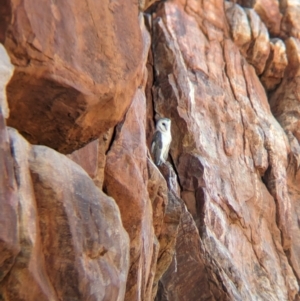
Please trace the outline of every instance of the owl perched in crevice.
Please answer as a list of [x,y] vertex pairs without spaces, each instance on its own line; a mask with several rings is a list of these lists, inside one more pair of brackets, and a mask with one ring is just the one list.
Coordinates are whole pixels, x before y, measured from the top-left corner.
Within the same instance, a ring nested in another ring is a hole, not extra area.
[[154,160],[154,163],[158,166],[159,166],[163,163],[165,163],[168,157],[169,150],[171,141],[172,141],[171,132],[171,120],[167,118],[162,118],[157,121],[156,128],[156,130],[154,134],[151,146],[151,152],[153,156]]

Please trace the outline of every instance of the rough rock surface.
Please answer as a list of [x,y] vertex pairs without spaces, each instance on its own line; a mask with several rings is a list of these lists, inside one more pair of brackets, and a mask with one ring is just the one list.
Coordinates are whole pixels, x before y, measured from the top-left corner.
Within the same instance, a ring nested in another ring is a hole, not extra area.
[[[153,38],[154,68],[156,72],[154,99],[156,112],[174,120],[172,129],[173,139],[171,155],[177,170],[182,190],[181,195],[198,226],[204,249],[198,251],[199,256],[213,258],[214,263],[206,264],[214,269],[217,281],[209,278],[224,295],[214,296],[217,301],[228,297],[232,300],[278,300],[293,299],[298,291],[297,280],[290,265],[288,253],[291,247],[291,231],[294,226],[291,217],[291,200],[288,193],[286,170],[289,146],[284,132],[272,115],[268,103],[265,92],[254,70],[240,54],[239,50],[228,37],[225,24],[216,24],[216,19],[222,20],[221,2],[210,10],[210,14],[198,18],[194,13],[203,11],[201,4],[192,7],[183,5],[179,1],[163,3],[155,12],[153,20]],[[192,290],[184,293],[184,300],[193,300],[195,296]],[[195,275],[191,282],[201,284],[201,280]],[[181,282],[177,278],[178,287],[169,287],[173,291],[179,289]],[[203,301],[210,290],[209,286],[207,290],[203,289]],[[198,24],[205,24],[204,29]]]
[[13,65],[12,65],[4,47],[0,43],[0,107],[4,118],[8,118],[9,116],[9,112],[6,95],[6,87],[12,75],[14,70]]
[[289,140],[291,148],[291,152],[289,155],[288,179],[289,194],[291,201],[291,218],[293,222],[293,226],[290,231],[293,238],[290,253],[290,259],[295,273],[299,280],[300,276],[300,264],[298,259],[298,255],[300,250],[299,243],[300,239],[299,224],[300,217],[299,204],[299,179],[300,175],[299,171],[300,159],[300,130],[299,128],[300,124],[299,120],[300,116],[300,99],[299,94],[300,84],[299,80],[300,72],[300,41],[292,36],[286,41],[287,53],[289,64],[287,68],[285,76],[277,90],[273,94],[270,99],[270,105],[273,113],[285,131]]
[[72,154],[68,155],[68,157],[81,166],[88,173],[91,178],[95,178],[97,176],[98,172],[98,167],[97,163],[98,161],[99,145],[99,141],[98,139],[91,142],[82,148],[73,152]]
[[[20,251],[9,273],[0,284],[0,295],[3,300],[123,300],[129,264],[129,243],[127,234],[122,225],[119,211],[113,199],[108,197],[96,187],[84,170],[63,155],[43,146],[31,146],[14,130],[10,130],[10,138],[16,174],[17,188],[15,192],[18,196],[18,215],[19,235]],[[7,218],[14,217],[11,213]]]
[[[7,128],[2,111],[5,106],[5,96],[0,104],[0,205],[0,300],[14,301],[23,300],[57,301],[62,300],[124,300],[129,265],[129,238],[123,227],[119,210],[114,200],[102,192],[83,169],[64,155],[44,146],[31,146],[15,129]],[[0,68],[1,90],[4,90],[12,68],[5,51],[1,47]]]
[[226,15],[231,31],[232,38],[235,43],[241,50],[244,55],[247,55],[247,51],[249,47],[252,40],[251,29],[247,15],[246,11],[240,6],[230,2],[225,2]]
[[272,111],[274,115],[280,123],[286,132],[290,132],[300,143],[300,119],[300,99],[298,91],[299,89],[300,65],[300,41],[292,37],[286,41],[287,55],[289,63],[288,67],[286,71],[286,75],[281,84],[278,88],[273,94],[270,99],[270,103]]
[[284,43],[281,39],[275,38],[270,40],[270,54],[266,64],[265,69],[261,77],[261,81],[263,85],[267,91],[271,91],[275,89],[281,81],[284,75],[285,70],[288,64],[286,52],[286,48]]
[[116,200],[121,212],[123,224],[129,235],[131,241],[130,258],[131,264],[127,284],[127,291],[126,300],[143,300],[145,296],[146,292],[147,283],[151,281],[149,278],[154,247],[154,232],[152,220],[152,209],[147,188],[147,149],[145,141],[145,119],[139,117],[139,114],[143,115],[145,108],[145,97],[142,91],[138,90],[123,122],[117,127],[114,141],[107,155],[104,186],[106,192]]
[[9,137],[6,128],[4,111],[8,115],[6,100],[5,88],[7,83],[8,82],[13,71],[13,67],[11,65],[5,50],[1,44],[0,46],[0,170],[0,202],[1,206],[0,215],[0,282],[3,280],[13,265],[17,254],[20,250],[19,239],[19,234],[17,221],[18,211],[18,197],[15,190],[16,184],[14,171],[13,158],[10,149]]
[[281,20],[282,16],[280,9],[280,3],[282,3],[285,1],[271,0],[237,0],[233,2],[240,4],[240,5],[245,7],[252,8],[253,8],[267,27],[269,31],[272,36],[278,36],[280,33]]
[[[16,69],[6,89],[9,111],[6,107],[5,88],[12,69],[5,52],[0,49],[0,301],[57,301],[61,300],[158,301],[226,300],[243,301],[299,301],[300,265],[300,191],[299,187],[300,145],[300,94],[299,79],[300,71],[299,0],[214,0],[200,1],[194,0],[84,1],[47,2],[6,0],[0,4],[0,41],[4,45]],[[172,120],[172,143],[167,164],[159,167],[154,165],[149,151],[156,119],[166,116]],[[6,122],[20,130],[7,129]],[[146,10],[143,18],[139,10]]]
[[281,24],[281,35],[286,38],[291,36],[299,39],[300,37],[300,26],[299,22],[300,12],[300,5],[299,1],[289,0],[283,0],[285,1],[280,1],[281,7],[281,8],[284,12],[283,18]]
[[92,140],[119,122],[128,108],[142,75],[142,52],[143,46],[139,24],[137,2],[132,0],[108,1],[100,2],[95,0],[79,1],[68,0],[61,4],[49,1],[37,2],[33,0],[25,0],[20,3],[16,0],[4,0],[13,12],[13,18],[3,18],[7,15],[1,4],[0,19],[7,21],[5,33],[1,33],[0,37],[5,36],[4,44],[16,68],[14,75],[8,87],[8,100],[11,112],[8,124],[18,129],[31,143],[47,145],[64,153],[70,153]]
[[184,205],[182,205],[183,209],[183,212],[179,229],[175,255],[171,264],[167,271],[163,276],[160,282],[159,290],[155,300],[161,301],[178,300],[186,301],[193,300],[221,300],[231,300],[216,284],[218,281],[214,275],[213,271],[209,270],[209,265],[213,262],[213,258],[209,259],[204,256],[201,256],[199,250],[204,251],[197,227],[193,218]]
[[[159,241],[159,249],[152,294],[152,301],[155,298],[160,280],[169,267],[176,254],[176,248],[175,248],[178,235],[179,227],[182,216],[182,206],[183,202],[180,198],[180,191],[178,185],[178,181],[175,172],[170,164],[164,165],[159,168],[161,174],[149,167],[150,163],[153,167],[153,163],[148,162],[148,170],[154,175],[163,176],[167,182],[167,187],[160,186],[156,196],[152,202],[153,209],[156,209],[153,213],[154,221],[155,233]],[[156,212],[160,212],[157,209],[159,208],[156,204],[160,203],[161,197],[166,189],[169,189],[167,196],[167,202],[163,218],[160,218],[160,223],[161,227],[155,227],[155,223],[157,215]],[[151,180],[155,183],[165,183],[162,180],[156,181],[153,176],[149,178],[149,184]],[[151,194],[151,190],[148,191],[151,198]]]
[[226,15],[231,29],[231,33],[233,40],[247,59],[249,63],[253,65],[258,75],[260,75],[264,71],[266,62],[269,56],[270,50],[269,35],[266,27],[257,14],[254,9],[244,9],[237,5],[232,3],[226,2],[225,5],[226,11]]

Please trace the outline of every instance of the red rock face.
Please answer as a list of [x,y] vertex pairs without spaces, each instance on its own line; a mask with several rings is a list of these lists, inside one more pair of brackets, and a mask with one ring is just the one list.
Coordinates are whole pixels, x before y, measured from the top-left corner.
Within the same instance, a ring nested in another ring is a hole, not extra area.
[[285,37],[293,36],[294,37],[299,39],[300,38],[299,31],[300,27],[298,22],[300,14],[300,6],[298,2],[296,1],[292,1],[288,0],[286,1],[282,1],[282,8],[284,12],[283,18],[281,24],[281,34]]
[[13,160],[13,156],[10,150],[10,144],[5,122],[5,117],[4,113],[7,107],[5,93],[5,87],[7,82],[10,78],[14,67],[11,65],[8,57],[2,45],[0,45],[0,165],[1,169],[0,176],[0,199],[1,203],[0,218],[0,282],[6,277],[13,265],[16,257],[20,250],[19,237],[19,232],[17,220],[18,218],[18,196],[16,193],[16,181]]
[[[176,251],[174,255],[173,260],[169,268],[160,281],[160,285],[156,300],[196,300],[202,298],[199,300],[231,300],[227,294],[217,285],[218,281],[213,271],[209,269],[209,262],[213,261],[213,258],[201,256],[199,251],[205,252],[204,248],[200,239],[198,230],[193,218],[184,205],[176,245]],[[185,278],[181,276],[185,274]]]
[[270,99],[271,108],[274,115],[286,132],[290,144],[291,150],[289,155],[288,178],[287,177],[288,183],[289,195],[292,202],[290,215],[294,226],[290,229],[291,235],[293,238],[291,248],[289,252],[291,262],[296,275],[299,279],[300,272],[300,268],[297,256],[299,249],[298,242],[300,237],[299,228],[299,200],[298,196],[299,188],[299,163],[300,149],[299,144],[300,138],[299,125],[300,107],[298,91],[299,89],[299,70],[300,62],[299,58],[300,50],[300,41],[292,37],[286,40],[287,54],[289,63],[286,72],[285,76],[277,90],[275,91]]
[[129,238],[123,227],[119,210],[114,200],[106,195],[96,187],[93,181],[83,169],[65,156],[45,146],[32,146],[14,129],[6,127],[3,113],[6,108],[5,86],[13,70],[6,53],[0,44],[0,82],[1,86],[0,119],[0,197],[1,204],[0,217],[0,300],[55,300],[124,300],[129,263]]
[[1,202],[0,225],[1,225],[0,236],[0,255],[1,253],[0,262],[0,281],[2,281],[10,270],[14,263],[16,256],[20,250],[18,225],[17,220],[18,211],[17,200],[18,197],[15,191],[16,184],[12,157],[10,151],[9,142],[4,120],[3,116],[0,111],[0,162],[1,170],[0,183],[1,193],[0,191]]
[[[14,130],[10,130],[11,147],[14,155],[14,165],[17,171],[16,177],[18,185],[16,191],[18,203],[18,223],[12,219],[14,215],[6,210],[7,218],[19,226],[19,238],[20,252],[8,274],[0,285],[0,295],[5,300],[66,300],[70,298],[74,300],[123,300],[129,263],[129,246],[128,237],[122,225],[119,212],[114,200],[103,194],[95,185],[83,169],[63,155],[43,146],[36,146],[32,147]],[[7,226],[6,229],[14,229]]]
[[272,36],[278,36],[280,33],[280,27],[282,16],[280,9],[280,3],[282,3],[285,1],[269,0],[236,0],[238,1],[233,1],[245,7],[253,8],[267,27],[269,31]]
[[[114,2],[107,1],[101,3],[96,1],[80,2],[68,1],[61,4],[54,2],[44,1],[37,4],[35,0],[27,0],[19,4],[17,0],[8,2],[7,7],[11,7],[14,17],[10,20],[5,17],[6,35],[4,43],[16,69],[7,91],[11,114],[7,124],[18,129],[31,143],[47,145],[64,153],[70,153],[97,137],[121,120],[130,103],[136,89],[140,82],[142,51],[142,41],[138,18],[138,7],[136,2],[130,0]],[[6,10],[1,9],[0,14],[7,16]]]
[[[69,300],[112,301],[275,300],[300,300],[299,164],[300,160],[299,103],[299,68],[300,64],[299,19],[299,6],[296,1],[255,0],[251,1],[183,1],[67,1],[62,3],[7,0],[0,4],[0,36],[15,68],[14,72],[4,48],[0,49],[0,301],[50,301]],[[167,164],[158,167],[154,164],[149,150],[156,121],[161,116],[172,120],[172,142]],[[137,10],[146,10],[144,17]],[[7,128],[6,123],[18,129]]]
[[[226,35],[222,28],[217,29],[210,24],[210,20],[204,16],[201,24],[207,24],[202,31],[199,21],[187,8],[175,3],[165,3],[155,13],[153,22],[154,66],[156,71],[155,86],[155,110],[161,115],[173,119],[171,155],[177,170],[182,189],[181,194],[198,227],[204,250],[198,249],[199,257],[211,257],[216,262],[205,264],[214,267],[214,273],[217,277],[217,292],[224,292],[216,300],[250,300],[255,297],[265,300],[271,295],[274,300],[293,299],[298,290],[296,278],[283,251],[291,249],[291,235],[292,223],[290,211],[291,206],[286,179],[287,156],[289,149],[285,134],[271,114],[265,93],[254,70],[240,54],[239,50]],[[191,274],[180,273],[177,279],[172,278],[168,292],[170,301],[175,298],[172,292],[179,290],[178,300],[195,300],[195,291],[180,290],[182,281]],[[212,277],[204,270],[202,277],[194,276],[191,282],[200,284],[204,277]],[[282,276],[273,273],[274,269],[285,270]],[[217,15],[217,10],[210,13]],[[225,282],[226,292],[222,287]],[[264,183],[260,177],[264,175]],[[249,264],[245,267],[245,259]],[[246,283],[241,279],[248,279]]]
[[127,291],[126,300],[143,300],[148,282],[153,251],[154,232],[152,225],[152,209],[148,194],[147,187],[143,184],[147,183],[147,152],[145,140],[145,120],[138,115],[145,110],[145,97],[141,91],[137,91],[133,102],[128,112],[127,112],[125,121],[117,127],[114,143],[108,153],[105,174],[105,181],[104,183],[105,191],[115,199],[120,209],[124,226],[128,233],[131,241],[131,263],[127,285]]
[[91,142],[84,147],[76,151],[69,155],[67,156],[71,159],[78,164],[81,165],[91,178],[95,178],[97,176],[98,172],[98,167],[96,163],[94,162],[98,162],[99,142],[98,138],[97,140]]
[[10,23],[12,15],[12,12],[10,4],[10,0],[3,0],[2,2],[1,0],[0,14],[1,18],[0,19],[0,42],[3,43],[5,39],[6,31],[9,23]]

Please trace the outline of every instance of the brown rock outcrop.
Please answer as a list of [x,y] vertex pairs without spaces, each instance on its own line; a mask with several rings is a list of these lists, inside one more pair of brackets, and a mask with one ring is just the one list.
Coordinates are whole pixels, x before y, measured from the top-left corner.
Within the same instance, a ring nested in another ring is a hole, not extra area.
[[291,36],[299,39],[300,37],[300,26],[299,22],[300,14],[300,4],[298,1],[288,0],[280,0],[281,8],[284,12],[281,24],[281,34],[286,38]]
[[66,1],[62,4],[46,1],[38,3],[34,0],[26,0],[21,3],[12,0],[6,2],[13,12],[13,18],[4,18],[8,13],[1,7],[0,14],[1,23],[8,22],[6,32],[0,35],[5,37],[4,44],[16,68],[12,79],[8,87],[8,100],[11,112],[8,124],[18,129],[31,143],[47,145],[64,153],[70,153],[96,138],[121,120],[131,101],[142,75],[142,51],[143,47],[138,15],[138,4],[133,0],[109,1],[101,2],[93,0],[89,0],[85,2]]
[[266,65],[264,72],[261,77],[261,81],[263,85],[267,91],[271,91],[275,89],[281,81],[284,75],[285,68],[286,68],[288,63],[286,53],[286,49],[285,45],[283,41],[277,38],[270,40],[270,54],[268,59]]
[[257,74],[260,75],[264,70],[266,62],[269,56],[270,51],[269,38],[269,34],[266,27],[254,10],[250,9],[246,9],[252,33],[252,42],[247,52],[247,58],[249,63],[253,65],[255,69]]
[[[255,298],[262,300],[293,300],[298,291],[297,281],[284,250],[290,251],[292,222],[290,213],[291,203],[288,193],[286,178],[287,158],[289,147],[285,134],[271,113],[265,93],[253,68],[247,63],[231,40],[227,38],[226,26],[215,27],[214,19],[223,19],[219,9],[221,2],[211,9],[210,14],[198,17],[193,13],[196,8],[176,2],[162,4],[153,16],[153,46],[155,77],[155,88],[154,92],[155,110],[158,114],[171,118],[173,139],[171,154],[177,170],[182,189],[181,195],[197,223],[204,250],[199,249],[199,256],[213,258],[214,262],[205,264],[214,271],[215,279],[205,270],[206,277],[215,284],[219,295],[213,296],[217,300],[251,300]],[[201,281],[196,274],[190,281],[190,285],[200,285]],[[183,300],[195,300],[195,295],[186,291]],[[174,292],[181,285],[179,280],[177,285],[170,287]],[[204,10],[199,2],[198,11]],[[205,296],[198,292],[199,299]],[[193,54],[189,51],[192,44]],[[261,179],[263,174],[266,185]]]
[[157,260],[152,260],[154,249],[154,234],[152,212],[152,208],[148,193],[147,186],[148,175],[147,170],[147,151],[145,135],[145,108],[146,102],[144,93],[140,90],[138,90],[129,109],[123,122],[117,126],[114,141],[107,154],[106,162],[104,186],[105,191],[116,200],[121,212],[123,224],[130,237],[130,268],[127,283],[127,290],[125,300],[144,300],[146,293],[148,283],[151,283],[150,276],[151,262]]
[[[6,278],[0,283],[0,295],[3,300],[59,300],[50,281],[45,268],[44,256],[42,252],[41,239],[39,231],[39,224],[35,194],[33,190],[29,166],[29,155],[31,147],[15,130],[9,129],[10,143],[10,147],[13,153],[13,160],[15,172],[15,176],[17,184],[15,188],[15,194],[17,195],[18,217],[20,252],[16,258],[15,262]],[[10,218],[11,214],[6,217]]]
[[12,12],[10,2],[10,0],[3,0],[2,2],[1,0],[0,13],[0,43],[3,43],[5,39],[6,31],[9,23],[10,23],[12,16]]
[[12,75],[14,70],[13,65],[12,65],[4,47],[0,44],[0,107],[4,118],[8,118],[9,116],[9,111],[7,102],[6,91],[6,87]]
[[[7,87],[10,116],[6,104],[5,85],[12,71],[5,52],[0,48],[0,301],[57,301],[61,300],[158,301],[228,300],[243,301],[299,301],[300,265],[300,204],[299,200],[300,133],[299,86],[300,50],[297,1],[256,0],[210,1],[183,0],[161,1],[149,0],[129,1],[66,1],[61,3],[31,0],[5,0],[0,6],[0,36],[15,66],[14,75]],[[172,119],[172,141],[168,162],[158,167],[154,164],[149,153],[155,122],[160,116]],[[61,154],[45,146],[29,144],[15,129],[5,127],[5,119],[32,143],[45,144],[68,155]],[[146,30],[140,10],[145,10]]]
[[200,254],[205,252],[203,245],[199,236],[198,230],[193,218],[184,205],[182,205],[183,211],[176,244],[176,251],[171,264],[167,271],[161,279],[158,293],[155,300],[162,301],[180,300],[184,301],[197,300],[231,300],[228,295],[217,286],[218,279],[214,279],[214,272],[209,270],[209,265],[212,266],[213,258],[206,258]]
[[300,87],[299,85],[300,71],[300,41],[297,39],[292,37],[286,40],[287,56],[289,62],[284,79],[278,88],[273,94],[270,99],[270,104],[272,112],[286,132],[290,132],[298,141],[300,143],[300,99],[298,91]]
[[[281,16],[279,12],[278,1],[239,1],[225,2],[225,6],[226,16],[229,23],[232,39],[239,48],[243,56],[246,57],[248,62],[254,66],[258,75],[261,75],[261,81],[267,91],[272,91],[277,87],[283,77],[285,69],[287,65],[286,51],[284,42],[278,38],[272,38],[269,42],[268,32],[266,26],[276,31],[269,31],[274,36],[282,36],[280,32]],[[235,4],[236,2],[241,5]]]
[[[129,262],[129,244],[128,237],[122,226],[119,211],[113,200],[102,193],[94,184],[82,168],[64,156],[44,146],[31,146],[14,130],[9,130],[18,187],[15,192],[18,196],[18,222],[11,220],[19,225],[19,242],[21,250],[14,263],[9,273],[0,284],[0,294],[3,300],[109,300],[123,300]],[[11,213],[7,218],[14,218]]]
[[0,202],[1,206],[0,215],[0,282],[3,280],[13,265],[16,257],[20,250],[19,239],[19,230],[17,221],[18,217],[18,197],[15,190],[16,185],[13,161],[12,155],[10,149],[9,139],[6,128],[5,119],[8,113],[7,109],[5,90],[6,85],[13,71],[13,67],[10,63],[9,59],[2,45],[0,43],[0,170]]
[[112,128],[105,133],[100,135],[99,139],[96,140],[89,143],[85,146],[68,155],[67,156],[82,167],[89,175],[93,179],[96,186],[102,189],[103,187],[105,169],[106,161],[106,153],[108,150],[113,137],[114,129]]
[[98,139],[91,142],[78,150],[74,151],[72,154],[68,155],[69,158],[81,166],[88,174],[91,178],[95,178],[97,176],[98,172],[98,164],[97,164],[99,160],[98,156],[99,150],[99,141]]
[[299,95],[300,83],[299,79],[300,73],[300,41],[293,37],[286,40],[287,55],[289,63],[284,77],[280,85],[270,98],[270,105],[273,113],[287,134],[290,143],[291,149],[289,156],[289,160],[288,175],[287,179],[289,196],[292,202],[291,203],[290,215],[293,222],[293,226],[290,230],[291,236],[293,237],[292,244],[289,254],[292,265],[296,275],[300,280],[300,264],[298,259],[298,255],[300,250],[299,243],[300,239],[299,224],[300,217],[299,204],[299,175],[300,153],[300,132],[299,128],[300,122],[300,99]]
[[13,265],[16,257],[20,250],[19,239],[18,216],[18,197],[15,191],[16,184],[15,179],[13,161],[10,149],[9,141],[3,116],[0,109],[0,165],[1,169],[0,178],[0,198],[1,202],[0,221],[0,282],[3,280]]
[[[144,300],[146,296],[151,294],[151,290],[154,276],[152,269],[152,265],[156,263],[157,253],[154,236],[152,206],[149,198],[147,184],[148,179],[147,164],[147,152],[145,128],[146,104],[145,94],[143,89],[146,83],[146,67],[144,70],[144,76],[140,79],[141,83],[140,89],[137,90],[132,103],[124,119],[116,128],[113,142],[107,153],[104,180],[104,188],[108,195],[112,196],[116,201],[120,209],[122,218],[123,224],[130,237],[130,268],[128,276],[125,300]],[[145,66],[150,45],[150,36],[143,25],[143,38],[144,42],[143,61]]]
[[[162,165],[159,169],[161,173],[156,172],[159,170],[153,168],[153,163],[148,160],[148,169],[152,177],[149,178],[149,183],[153,182],[151,186],[159,189],[153,199],[153,188],[148,191],[152,201],[154,221],[155,226],[155,218],[159,208],[156,204],[162,203],[157,201],[161,200],[162,192],[168,189],[167,194],[167,203],[165,207],[163,218],[161,218],[160,227],[155,228],[155,233],[159,243],[159,249],[152,292],[151,300],[154,300],[157,293],[159,282],[169,267],[176,253],[176,243],[178,235],[179,227],[182,215],[182,206],[183,202],[180,198],[180,190],[179,190],[177,177],[171,165],[170,164]],[[167,182],[167,188],[160,184],[165,182],[160,179],[156,180],[157,176],[162,177],[162,174]],[[153,185],[154,182],[157,185]]]
[[278,2],[282,2],[284,1],[272,0],[234,0],[233,2],[237,3],[244,7],[251,8],[253,8],[258,15],[259,15],[261,19],[264,23],[272,36],[279,36],[280,34],[280,27],[281,23],[282,15],[280,11],[280,3]]
[[266,27],[257,14],[254,9],[243,9],[238,5],[232,3],[226,2],[225,6],[226,10],[226,14],[228,21],[230,25],[231,33],[233,40],[240,49],[242,53],[247,59],[248,62],[253,65],[258,75],[259,75],[264,71],[266,62],[269,56],[270,50],[269,35]]
[[242,52],[245,56],[247,55],[247,51],[250,45],[251,40],[252,40],[251,30],[248,18],[246,13],[244,9],[240,6],[230,2],[225,2],[226,16],[230,27],[232,38],[236,45],[240,48]]

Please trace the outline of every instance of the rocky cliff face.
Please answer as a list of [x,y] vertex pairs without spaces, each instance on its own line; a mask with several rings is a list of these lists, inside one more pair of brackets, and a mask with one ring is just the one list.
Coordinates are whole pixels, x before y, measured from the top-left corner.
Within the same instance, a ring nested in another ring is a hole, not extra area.
[[[114,301],[274,300],[300,300],[300,145],[300,2],[291,0],[215,1],[178,0],[168,1],[68,1],[4,0],[0,6],[0,175],[0,300],[7,301]],[[172,120],[172,142],[167,164],[158,168],[154,165],[149,151],[156,120],[162,116]]]

